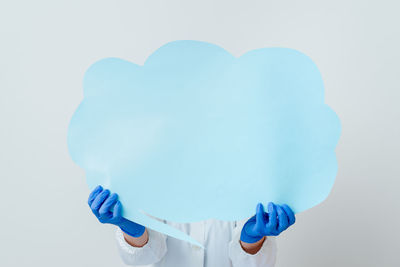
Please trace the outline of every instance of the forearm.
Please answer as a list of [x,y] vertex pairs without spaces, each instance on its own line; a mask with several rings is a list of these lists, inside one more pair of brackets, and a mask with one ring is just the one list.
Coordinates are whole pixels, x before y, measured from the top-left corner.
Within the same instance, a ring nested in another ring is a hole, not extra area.
[[126,242],[130,245],[134,247],[142,247],[147,244],[149,238],[148,234],[147,229],[146,229],[143,234],[139,237],[133,237],[123,232],[124,238]]
[[246,252],[253,255],[257,253],[261,248],[263,244],[266,239],[266,237],[263,237],[262,239],[254,243],[248,243],[241,241],[240,242],[242,249]]

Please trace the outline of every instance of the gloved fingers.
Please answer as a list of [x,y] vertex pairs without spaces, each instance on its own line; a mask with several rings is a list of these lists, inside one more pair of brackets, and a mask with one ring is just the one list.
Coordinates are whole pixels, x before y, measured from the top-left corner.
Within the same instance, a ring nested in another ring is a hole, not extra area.
[[113,219],[120,219],[122,216],[122,205],[120,201],[118,200],[115,205],[114,207],[113,214]]
[[110,192],[107,188],[106,190],[104,190],[99,194],[97,195],[92,204],[91,207],[92,210],[95,215],[98,216],[98,213],[100,208],[103,203],[107,198],[109,196]]
[[99,210],[99,212],[100,216],[112,213],[111,208],[111,207],[115,205],[118,200],[118,196],[116,193],[112,193],[114,194],[109,195],[102,205],[101,206]]
[[289,227],[289,221],[288,217],[283,209],[278,205],[276,209],[277,209],[278,221],[278,234],[285,230]]
[[296,221],[294,212],[292,210],[288,205],[284,204],[285,205],[282,205],[283,210],[284,210],[288,217],[289,221],[289,226],[294,224],[295,222]]
[[268,232],[273,234],[274,235],[276,234],[277,226],[278,223],[277,218],[277,213],[275,203],[274,205],[271,201],[268,205],[268,218],[269,220],[266,226]]
[[264,206],[260,203],[258,203],[256,210],[256,217],[255,230],[261,235],[265,235],[266,219],[264,208]]
[[88,203],[90,207],[91,206],[94,200],[97,196],[99,193],[103,191],[103,189],[99,184],[90,194],[88,199]]

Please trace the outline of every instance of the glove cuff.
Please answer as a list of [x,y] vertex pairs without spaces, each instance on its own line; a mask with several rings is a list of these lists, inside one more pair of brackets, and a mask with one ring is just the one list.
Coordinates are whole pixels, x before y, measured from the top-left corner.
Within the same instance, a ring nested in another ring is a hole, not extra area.
[[246,222],[242,229],[241,233],[240,238],[241,241],[247,243],[254,243],[260,240],[265,236],[262,235],[256,235],[258,236],[249,235],[248,232],[250,232],[251,228],[254,227],[255,224],[251,219],[247,222]]
[[130,236],[135,237],[139,237],[143,235],[145,231],[145,227],[139,224],[132,222],[126,220],[125,222],[120,225],[119,226],[122,231]]

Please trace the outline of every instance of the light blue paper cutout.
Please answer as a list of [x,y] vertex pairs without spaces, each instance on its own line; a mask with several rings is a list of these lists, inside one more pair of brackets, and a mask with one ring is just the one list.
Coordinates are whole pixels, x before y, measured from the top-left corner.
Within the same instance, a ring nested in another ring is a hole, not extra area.
[[177,222],[192,222],[212,218],[223,220],[241,220],[254,215],[257,202],[266,204],[270,201],[289,204],[296,213],[312,207],[326,199],[333,185],[337,170],[335,151],[341,129],[338,117],[324,102],[324,90],[322,78],[316,66],[309,57],[293,49],[281,48],[268,48],[253,50],[237,58],[216,45],[195,41],[176,41],[164,45],[152,54],[142,66],[117,58],[109,58],[98,61],[89,68],[84,77],[84,98],[71,120],[68,133],[68,145],[72,159],[85,170],[90,188],[100,184],[119,194],[126,218],[173,237],[201,245],[185,234],[146,215]]

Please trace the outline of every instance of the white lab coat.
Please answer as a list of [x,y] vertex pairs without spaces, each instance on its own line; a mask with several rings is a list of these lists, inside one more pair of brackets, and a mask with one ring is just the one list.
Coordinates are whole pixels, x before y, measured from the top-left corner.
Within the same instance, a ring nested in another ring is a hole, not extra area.
[[203,245],[205,249],[190,244],[184,241],[178,240],[148,229],[149,236],[149,240],[147,244],[141,248],[132,247],[125,241],[122,231],[118,229],[116,235],[118,245],[121,257],[126,264],[136,266],[159,267],[265,267],[271,267],[275,265],[276,255],[276,242],[274,237],[268,237],[264,242],[261,249],[254,255],[246,253],[242,248],[239,242],[240,234],[242,227],[246,221],[236,222],[226,222],[212,219],[210,220],[194,223],[181,224],[168,222],[168,224],[188,234]]

